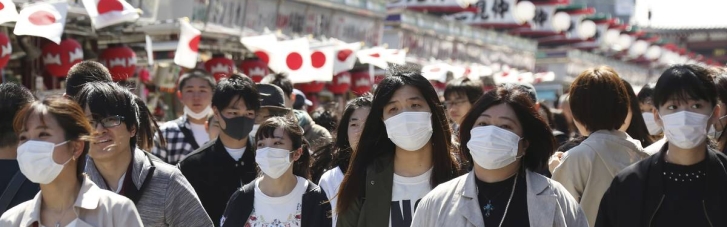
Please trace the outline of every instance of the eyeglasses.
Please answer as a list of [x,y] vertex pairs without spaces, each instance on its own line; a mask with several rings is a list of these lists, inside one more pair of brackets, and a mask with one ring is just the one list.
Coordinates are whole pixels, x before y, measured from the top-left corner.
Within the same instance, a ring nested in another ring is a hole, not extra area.
[[453,100],[451,101],[445,101],[444,104],[446,108],[450,108],[456,106],[458,106],[468,101],[464,100]]
[[95,129],[99,123],[105,128],[111,128],[120,125],[125,118],[122,116],[115,115],[117,116],[112,116],[104,118],[99,121],[93,120],[89,121],[90,125],[91,124]]

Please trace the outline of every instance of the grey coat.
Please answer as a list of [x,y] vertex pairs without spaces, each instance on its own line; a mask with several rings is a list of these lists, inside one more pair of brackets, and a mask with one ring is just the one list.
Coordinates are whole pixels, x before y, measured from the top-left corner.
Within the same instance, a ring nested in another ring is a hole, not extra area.
[[[484,227],[484,221],[477,197],[475,175],[473,171],[450,181],[439,185],[424,197],[419,204],[413,218],[411,226],[424,227],[446,226],[451,227]],[[573,198],[560,184],[536,173],[527,171],[526,179],[527,185],[527,202],[530,227],[589,227],[584,213],[577,202]]]
[[[137,148],[133,154],[133,158],[132,181],[138,190],[146,180],[151,180],[143,191],[136,205],[137,210],[140,214],[144,226],[149,227],[184,226],[185,227],[208,227],[213,226],[212,221],[204,209],[196,193],[190,184],[177,168],[165,163],[152,155],[147,156],[143,151]],[[94,182],[102,189],[109,190],[102,176],[96,167],[92,159],[89,157],[86,168],[86,172],[90,179]],[[152,167],[152,163],[155,169],[151,179],[146,179],[149,171]]]

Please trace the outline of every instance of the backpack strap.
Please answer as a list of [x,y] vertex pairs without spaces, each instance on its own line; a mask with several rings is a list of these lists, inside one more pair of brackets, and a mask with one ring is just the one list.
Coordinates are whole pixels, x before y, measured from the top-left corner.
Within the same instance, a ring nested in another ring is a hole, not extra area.
[[197,150],[199,148],[199,144],[196,141],[193,134],[186,126],[186,118],[180,118],[174,121],[177,123],[178,127],[183,134],[184,136],[184,141],[188,143],[192,146],[193,150]]
[[9,184],[0,197],[0,214],[4,213],[8,209],[12,199],[15,197],[20,188],[27,178],[18,170],[11,180]]

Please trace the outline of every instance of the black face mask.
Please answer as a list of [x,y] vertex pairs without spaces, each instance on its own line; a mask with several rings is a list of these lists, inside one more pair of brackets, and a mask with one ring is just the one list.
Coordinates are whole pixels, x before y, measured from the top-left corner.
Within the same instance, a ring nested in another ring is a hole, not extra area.
[[241,140],[247,137],[252,130],[254,125],[255,119],[243,116],[230,118],[226,118],[220,114],[220,116],[225,123],[226,128],[222,130],[225,134],[237,140]]

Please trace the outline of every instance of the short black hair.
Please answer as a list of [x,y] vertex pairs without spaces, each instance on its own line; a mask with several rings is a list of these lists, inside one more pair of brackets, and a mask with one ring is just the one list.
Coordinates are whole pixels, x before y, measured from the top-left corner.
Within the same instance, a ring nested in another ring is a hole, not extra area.
[[0,139],[0,148],[17,145],[18,141],[17,135],[13,129],[13,120],[20,109],[28,104],[32,103],[35,99],[31,92],[22,85],[14,83],[0,83],[0,114]]
[[194,69],[187,72],[185,73],[179,78],[178,83],[178,91],[182,91],[183,88],[188,80],[193,78],[197,78],[202,79],[208,82],[210,86],[211,89],[214,90],[216,85],[215,79],[207,72],[203,70],[199,69]]
[[675,98],[681,101],[693,99],[709,101],[712,106],[717,105],[717,90],[712,78],[712,72],[706,68],[693,64],[682,64],[680,65],[675,65],[665,70],[659,78],[654,88],[654,92],[652,98],[655,107],[658,108],[671,99]]
[[459,95],[466,96],[470,104],[475,103],[484,93],[483,87],[481,81],[471,80],[466,77],[453,80],[447,83],[444,92],[444,96],[445,100],[449,99],[450,95]]
[[584,126],[588,131],[593,132],[600,130],[614,130],[618,129],[623,125],[628,114],[630,101],[627,89],[618,74],[611,68],[607,66],[587,69],[578,76],[570,86],[569,102],[573,118]]
[[320,107],[314,111],[311,117],[316,124],[321,126],[327,129],[331,133],[335,132],[338,127],[338,116],[335,111],[336,110],[331,110],[324,108]]
[[92,61],[83,61],[71,67],[67,74],[66,81],[66,90],[65,92],[67,96],[73,97],[77,95],[83,87],[84,84],[92,82],[113,82],[112,77],[108,69],[102,64],[98,62]]
[[637,96],[640,103],[645,103],[647,100],[648,99],[652,97],[654,90],[651,86],[647,84],[642,87]]
[[293,92],[294,87],[292,81],[287,77],[289,76],[285,73],[277,73],[273,74],[270,74],[265,77],[261,82],[262,83],[275,85],[281,88],[286,96],[286,97],[290,97]]
[[260,96],[254,82],[248,77],[243,74],[237,73],[226,79],[220,81],[216,88],[212,98],[212,107],[216,107],[220,111],[230,105],[232,100],[238,97],[244,100],[247,108],[253,110],[257,111],[261,108],[260,100]]

